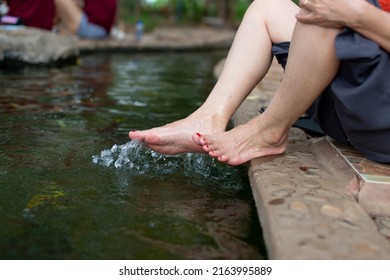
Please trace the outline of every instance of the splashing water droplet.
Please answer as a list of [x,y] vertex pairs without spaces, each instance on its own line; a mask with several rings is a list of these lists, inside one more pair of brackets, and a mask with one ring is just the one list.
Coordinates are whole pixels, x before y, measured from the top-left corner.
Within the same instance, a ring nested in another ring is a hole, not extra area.
[[240,188],[244,185],[242,172],[237,168],[222,164],[205,154],[193,154],[193,153],[174,155],[163,155],[155,152],[145,146],[145,144],[137,140],[132,140],[124,145],[113,145],[111,149],[106,149],[101,151],[100,155],[96,155],[92,156],[92,163],[108,167],[112,166],[117,169],[126,170],[127,173],[135,175],[147,175],[151,177],[155,177],[163,175],[169,175],[179,173],[190,179],[198,182],[201,181],[223,186],[226,187]]

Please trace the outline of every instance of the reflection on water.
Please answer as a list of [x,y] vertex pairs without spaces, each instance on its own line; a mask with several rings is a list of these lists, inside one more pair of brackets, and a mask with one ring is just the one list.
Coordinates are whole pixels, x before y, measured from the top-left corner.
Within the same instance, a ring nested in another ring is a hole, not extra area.
[[214,84],[210,70],[225,53],[167,53],[146,55],[132,54],[94,55],[83,57],[79,65],[62,68],[27,68],[16,71],[0,72],[0,239],[0,258],[6,259],[262,259],[261,234],[245,172],[241,169],[225,166],[204,155],[194,154],[164,156],[153,152],[140,143],[128,139],[127,134],[130,129],[142,129],[163,124],[186,116],[201,104]]

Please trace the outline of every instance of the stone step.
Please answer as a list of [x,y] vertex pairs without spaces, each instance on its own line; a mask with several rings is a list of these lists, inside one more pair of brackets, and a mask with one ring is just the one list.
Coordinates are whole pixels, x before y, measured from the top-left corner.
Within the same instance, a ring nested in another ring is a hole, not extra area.
[[371,161],[365,158],[353,148],[347,145],[338,142],[330,138],[326,138],[331,145],[339,154],[356,174],[359,180],[359,184],[358,188],[354,193],[359,203],[371,216],[375,217],[379,216],[390,217],[390,165],[382,164]]
[[390,259],[390,244],[379,232],[373,220],[357,202],[349,190],[357,187],[358,181],[355,175],[348,165],[334,152],[328,142],[323,138],[309,141],[305,139],[300,140],[296,135],[291,137],[289,149],[284,155],[252,160],[249,169],[249,176],[268,251],[269,258],[274,259]]
[[[356,165],[353,169],[344,150],[326,137],[316,138],[309,137],[300,129],[294,128],[290,131],[288,148],[285,154],[255,159],[248,164],[248,172],[252,190],[263,231],[264,238],[270,259],[390,259],[390,243],[380,231],[390,232],[390,219],[380,219],[376,222],[382,225],[381,230],[370,215],[386,213],[385,200],[390,201],[388,197],[383,198],[382,206],[379,210],[373,206],[383,190],[383,172],[376,177],[382,179],[371,186],[361,178],[374,178],[367,171],[371,169],[358,169],[357,165],[364,161],[363,168],[367,166],[364,160],[354,161]],[[270,99],[270,93],[275,91],[280,77],[277,66],[273,65],[269,73],[264,80],[251,94],[237,111],[232,120],[234,126],[244,123],[258,114],[258,109],[262,106],[266,106]],[[360,175],[356,174],[356,170],[365,170],[366,173],[360,171]],[[371,194],[374,187],[375,195]]]

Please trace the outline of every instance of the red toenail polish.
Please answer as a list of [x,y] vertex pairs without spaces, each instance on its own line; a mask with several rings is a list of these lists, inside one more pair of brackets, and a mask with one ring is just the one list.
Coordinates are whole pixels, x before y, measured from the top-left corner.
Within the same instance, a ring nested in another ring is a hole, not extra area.
[[129,132],[135,132],[137,130],[132,130]]
[[207,150],[209,147],[207,144],[206,146]]
[[200,133],[196,133],[197,136],[200,137],[201,137],[201,134]]

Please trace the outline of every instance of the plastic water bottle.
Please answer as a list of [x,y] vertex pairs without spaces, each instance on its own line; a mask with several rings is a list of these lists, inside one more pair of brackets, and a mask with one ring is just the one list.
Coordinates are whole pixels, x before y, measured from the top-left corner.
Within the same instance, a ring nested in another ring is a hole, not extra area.
[[141,41],[143,36],[144,28],[143,22],[140,20],[138,20],[136,24],[136,30],[135,35],[136,41]]

